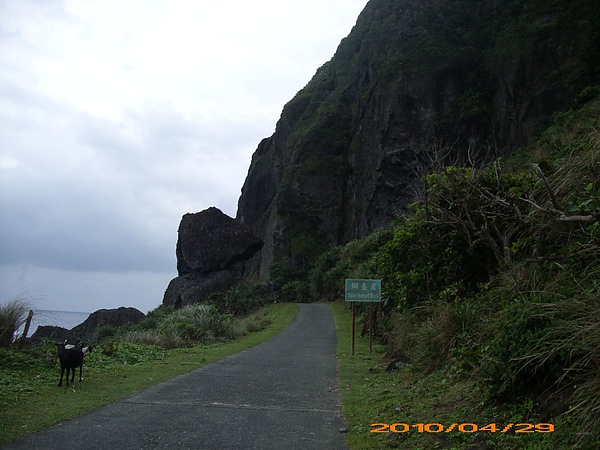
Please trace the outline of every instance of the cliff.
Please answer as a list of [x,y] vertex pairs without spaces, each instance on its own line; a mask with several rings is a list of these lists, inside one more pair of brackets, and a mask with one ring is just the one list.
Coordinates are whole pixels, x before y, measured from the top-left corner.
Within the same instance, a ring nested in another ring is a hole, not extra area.
[[303,278],[316,257],[328,248],[360,238],[390,224],[417,197],[420,177],[434,164],[482,163],[504,155],[525,144],[543,127],[554,112],[568,108],[584,87],[599,82],[600,68],[596,54],[600,54],[599,5],[595,0],[564,1],[370,0],[349,35],[340,44],[333,58],[319,69],[311,81],[284,108],[273,135],[263,140],[255,151],[238,205],[237,219],[249,226],[265,245],[255,257],[245,277],[280,282]]

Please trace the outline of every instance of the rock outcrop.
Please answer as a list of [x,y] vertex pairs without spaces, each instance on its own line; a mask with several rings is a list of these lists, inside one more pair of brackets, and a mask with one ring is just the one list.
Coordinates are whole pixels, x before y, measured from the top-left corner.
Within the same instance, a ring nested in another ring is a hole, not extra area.
[[40,342],[46,340],[52,340],[56,342],[62,342],[66,341],[73,342],[77,341],[77,337],[72,331],[62,327],[52,326],[39,326],[36,330],[33,335],[28,338],[30,342]]
[[38,342],[48,338],[57,342],[62,342],[66,340],[72,343],[76,343],[80,341],[89,342],[93,340],[96,330],[100,327],[107,325],[117,327],[128,324],[134,324],[139,322],[145,318],[145,314],[137,309],[132,307],[122,307],[114,309],[101,309],[93,313],[82,323],[74,327],[70,330],[60,327],[52,326],[39,326],[35,332],[29,339],[33,342]]
[[244,271],[244,263],[262,248],[263,242],[256,237],[249,227],[241,222],[226,215],[214,206],[199,213],[183,215],[179,226],[176,250],[178,276],[169,283],[164,296],[163,304],[178,308],[190,304],[203,303],[211,293],[226,291],[242,278]]
[[137,309],[132,307],[121,307],[116,309],[101,309],[91,314],[82,324],[78,325],[71,330],[77,337],[83,340],[87,340],[91,339],[98,328],[107,325],[118,327],[127,324],[136,324],[145,318],[145,314]]

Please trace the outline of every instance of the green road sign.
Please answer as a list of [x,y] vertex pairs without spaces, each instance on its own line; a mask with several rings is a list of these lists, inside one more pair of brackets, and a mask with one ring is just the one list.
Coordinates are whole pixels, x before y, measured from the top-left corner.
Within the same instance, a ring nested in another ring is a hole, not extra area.
[[381,302],[381,280],[365,279],[345,279],[345,300],[349,302]]

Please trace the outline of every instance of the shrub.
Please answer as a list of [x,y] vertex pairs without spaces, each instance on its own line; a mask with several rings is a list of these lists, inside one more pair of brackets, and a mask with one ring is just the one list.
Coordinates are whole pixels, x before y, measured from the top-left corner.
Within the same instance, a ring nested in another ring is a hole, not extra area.
[[231,315],[225,314],[221,314],[215,305],[203,304],[196,304],[187,306],[178,310],[163,320],[158,328],[158,332],[173,345],[176,341],[178,346],[183,343],[187,346],[191,346],[198,342],[213,342],[221,338],[231,338],[234,334],[234,321]]
[[304,281],[295,280],[287,283],[282,287],[282,291],[287,302],[297,303],[310,302],[310,287],[308,283]]
[[157,328],[160,322],[160,320],[156,317],[150,316],[146,316],[146,317],[139,322],[138,321],[137,328],[138,328],[142,330],[153,330]]
[[112,325],[104,325],[97,328],[94,334],[94,342],[100,342],[114,338],[117,336],[118,331],[116,327]]
[[[598,434],[598,429],[600,422],[600,355],[598,351],[600,347],[600,323],[597,319],[600,315],[600,287],[596,281],[581,290],[572,298],[559,300],[547,314],[558,318],[554,334],[547,339],[546,352],[543,358],[551,360],[564,355],[570,355],[566,376],[574,390],[572,401],[574,407],[570,412],[574,417],[582,433],[591,435]],[[596,277],[600,275],[597,270]]]
[[160,335],[160,340],[161,346],[167,349],[171,349],[189,347],[191,343],[189,343],[184,340],[178,335],[174,333],[170,332],[165,332]]
[[208,301],[215,306],[221,314],[229,314],[235,316],[243,316],[254,312],[271,301],[271,290],[270,285],[263,283],[249,283],[243,282],[234,286],[225,293],[212,294]]
[[310,298],[329,301],[343,298],[344,280],[348,278],[373,278],[377,276],[377,262],[374,258],[378,251],[392,239],[393,235],[392,229],[387,229],[375,233],[363,239],[351,241],[344,246],[335,247],[324,253],[318,258],[309,276]]
[[480,308],[474,301],[454,299],[450,300],[442,299],[435,301],[429,301],[420,306],[407,311],[394,313],[393,328],[388,333],[389,342],[388,351],[391,357],[401,355],[408,358],[418,367],[427,372],[442,368],[450,368],[455,372],[463,373],[475,367],[478,359],[478,350],[475,343],[479,334],[481,312]]
[[570,400],[572,407],[567,414],[578,426],[582,437],[598,435],[598,426],[600,422],[600,353],[600,324],[598,320],[600,313],[600,266],[596,258],[596,264],[581,272],[573,273],[567,267],[553,279],[548,281],[544,288],[544,300],[536,305],[540,311],[536,318],[548,324],[545,333],[533,342],[521,365],[534,368],[538,372],[550,367],[554,391],[561,388],[573,393]]

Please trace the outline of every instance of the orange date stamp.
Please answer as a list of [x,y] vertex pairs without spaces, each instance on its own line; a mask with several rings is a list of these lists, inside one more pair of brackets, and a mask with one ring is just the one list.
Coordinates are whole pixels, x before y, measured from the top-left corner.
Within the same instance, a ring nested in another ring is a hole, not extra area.
[[418,423],[414,424],[400,423],[389,424],[385,423],[372,423],[370,433],[406,433],[412,431],[422,433],[448,433],[452,432],[471,433],[479,432],[500,433],[506,433],[510,432],[519,433],[551,433],[555,431],[555,426],[550,423],[539,423],[535,424],[529,423],[509,423],[500,425],[495,423],[491,423],[481,426],[474,423],[454,423],[447,425],[439,423]]

